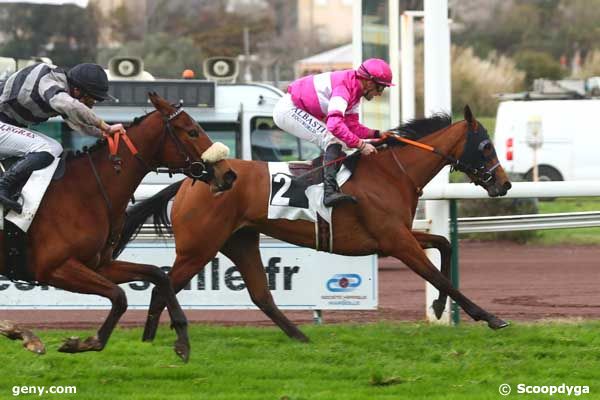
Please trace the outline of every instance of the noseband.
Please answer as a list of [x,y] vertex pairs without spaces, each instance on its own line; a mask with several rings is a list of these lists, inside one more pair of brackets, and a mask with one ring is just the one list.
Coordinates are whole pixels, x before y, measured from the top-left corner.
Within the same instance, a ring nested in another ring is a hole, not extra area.
[[166,134],[162,136],[161,145],[162,146],[165,137],[170,137],[179,152],[185,159],[186,166],[181,168],[162,168],[156,169],[156,172],[161,173],[167,173],[171,175],[175,173],[182,173],[191,178],[203,181],[207,181],[214,177],[214,168],[209,164],[205,162],[201,159],[193,160],[193,156],[186,148],[183,144],[180,138],[176,135],[170,122],[184,111],[183,107],[179,107],[174,113],[163,117]]

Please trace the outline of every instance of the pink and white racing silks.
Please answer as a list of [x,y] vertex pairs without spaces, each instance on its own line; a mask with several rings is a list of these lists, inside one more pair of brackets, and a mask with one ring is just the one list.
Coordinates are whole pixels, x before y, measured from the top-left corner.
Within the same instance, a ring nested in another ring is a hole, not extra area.
[[300,108],[317,118],[326,122],[327,128],[333,135],[345,143],[348,147],[355,148],[359,146],[361,139],[373,137],[375,132],[359,123],[358,116],[358,109],[362,93],[361,85],[354,70],[343,70],[308,76],[299,79],[290,84],[288,90],[296,107]]

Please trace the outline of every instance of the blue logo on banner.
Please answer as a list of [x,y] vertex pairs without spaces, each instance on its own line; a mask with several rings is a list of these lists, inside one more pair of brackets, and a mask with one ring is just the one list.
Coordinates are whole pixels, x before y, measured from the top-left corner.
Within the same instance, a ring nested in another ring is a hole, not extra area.
[[332,292],[349,292],[353,291],[361,285],[362,279],[359,274],[337,274],[330,278],[327,282],[327,289]]

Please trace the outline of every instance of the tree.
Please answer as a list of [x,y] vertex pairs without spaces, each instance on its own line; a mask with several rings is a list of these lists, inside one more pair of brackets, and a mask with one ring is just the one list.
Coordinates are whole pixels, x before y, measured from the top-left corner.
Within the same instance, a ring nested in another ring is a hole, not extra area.
[[85,9],[72,5],[56,6],[52,5],[24,4],[8,4],[0,6],[0,33],[5,37],[5,41],[0,47],[0,55],[19,58],[28,58],[34,56],[46,56],[51,58],[55,64],[69,67],[85,61],[95,61],[96,57],[98,34],[98,23],[101,17],[97,9],[91,4]]
[[126,5],[122,5],[112,11],[109,20],[109,24],[111,28],[111,38],[117,42],[124,43],[130,41],[143,40],[144,34],[144,27],[142,18],[133,14]]
[[517,67],[525,72],[525,79],[526,85],[530,86],[536,78],[557,79],[561,79],[564,75],[565,71],[561,67],[558,61],[551,57],[548,53],[531,50],[525,50],[516,54],[515,57]]
[[159,78],[180,78],[183,70],[188,68],[196,71],[200,71],[202,60],[202,52],[193,42],[189,37],[178,37],[174,38],[170,35],[166,33],[156,33],[154,34],[146,35],[144,41],[132,41],[125,43],[118,49],[105,49],[100,52],[99,58],[99,62],[106,65],[109,59],[116,56],[136,56],[144,59],[144,69]]

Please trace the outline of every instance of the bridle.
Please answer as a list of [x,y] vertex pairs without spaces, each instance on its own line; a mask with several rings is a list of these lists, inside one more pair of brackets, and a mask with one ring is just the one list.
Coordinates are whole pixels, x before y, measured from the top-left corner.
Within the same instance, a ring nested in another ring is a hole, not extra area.
[[193,156],[186,148],[179,137],[175,133],[173,128],[171,122],[184,111],[183,107],[179,106],[176,111],[169,115],[163,117],[166,134],[162,136],[160,146],[162,146],[166,137],[169,136],[174,143],[178,151],[185,159],[186,166],[181,168],[158,168],[154,170],[159,173],[167,173],[171,175],[174,173],[182,173],[195,180],[199,180],[207,182],[214,178],[214,170],[213,166],[205,162],[201,159],[194,160]]
[[166,167],[157,168],[151,166],[142,158],[137,149],[126,134],[116,134],[113,136],[103,134],[109,145],[109,157],[113,164],[115,171],[120,172],[121,168],[122,160],[117,154],[119,143],[119,139],[121,138],[132,154],[140,163],[146,172],[168,173],[170,176],[177,173],[181,173],[195,180],[199,180],[207,182],[214,178],[214,167],[200,159],[194,159],[194,157],[186,148],[181,140],[176,134],[172,126],[172,121],[185,111],[180,105],[171,115],[163,115],[164,129],[160,142],[159,147],[162,147],[167,137],[173,141],[178,152],[182,155],[185,160],[186,165],[180,168]]
[[[496,154],[485,128],[478,125],[481,128],[474,131],[469,127],[463,153],[459,160],[453,157],[440,151],[432,146],[416,141],[408,139],[401,135],[401,129],[397,130],[390,130],[395,134],[391,137],[403,143],[417,147],[434,153],[447,160],[451,166],[451,170],[457,170],[466,174],[474,184],[482,186],[489,184],[495,177],[494,171],[501,165],[498,160],[490,169],[485,165],[493,160]],[[486,156],[486,149],[489,145],[491,149]],[[478,167],[473,167],[474,164],[479,165]]]
[[[494,171],[500,166],[500,162],[497,160],[495,150],[485,128],[482,127],[476,131],[469,129],[467,135],[467,139],[462,156],[451,168],[463,172],[469,176],[474,184],[483,186],[495,180],[495,176]],[[496,163],[489,169],[486,165],[496,158]],[[475,167],[472,165],[480,165]]]

